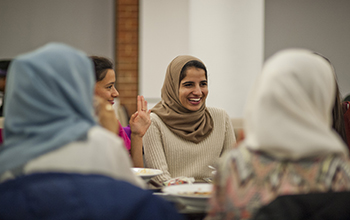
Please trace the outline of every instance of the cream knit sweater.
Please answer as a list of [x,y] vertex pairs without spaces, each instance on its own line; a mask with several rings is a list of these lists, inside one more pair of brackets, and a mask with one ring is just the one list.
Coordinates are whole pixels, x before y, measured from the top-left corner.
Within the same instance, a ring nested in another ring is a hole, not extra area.
[[197,181],[201,181],[205,177],[211,177],[212,170],[208,168],[208,165],[215,165],[222,154],[226,151],[233,148],[235,142],[236,142],[232,125],[229,116],[224,110],[211,107],[207,107],[207,108],[213,119],[214,125],[212,132],[206,139],[197,144],[184,139],[171,132],[166,125],[155,113],[151,113],[151,117],[152,123],[145,135],[143,139],[144,148],[145,164],[146,168],[153,168],[162,170],[163,174],[155,178],[158,182],[163,182],[175,177],[185,176],[188,177],[194,177]]

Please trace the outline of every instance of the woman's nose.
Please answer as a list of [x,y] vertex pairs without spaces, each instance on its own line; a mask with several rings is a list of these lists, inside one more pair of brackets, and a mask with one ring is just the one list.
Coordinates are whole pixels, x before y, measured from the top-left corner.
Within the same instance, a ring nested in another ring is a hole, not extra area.
[[196,86],[193,91],[192,93],[196,95],[201,95],[202,92],[200,86]]
[[115,98],[119,96],[119,93],[115,87],[114,85],[113,87],[112,96]]

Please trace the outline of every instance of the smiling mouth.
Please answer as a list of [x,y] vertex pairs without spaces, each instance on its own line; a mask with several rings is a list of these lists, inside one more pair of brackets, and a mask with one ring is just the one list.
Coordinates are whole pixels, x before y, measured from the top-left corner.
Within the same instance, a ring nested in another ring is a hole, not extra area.
[[109,100],[109,101],[113,106],[114,102],[113,100]]
[[189,101],[199,102],[201,99],[202,98],[190,98]]
[[190,98],[188,99],[189,101],[192,105],[196,105],[200,104],[201,100],[201,98]]

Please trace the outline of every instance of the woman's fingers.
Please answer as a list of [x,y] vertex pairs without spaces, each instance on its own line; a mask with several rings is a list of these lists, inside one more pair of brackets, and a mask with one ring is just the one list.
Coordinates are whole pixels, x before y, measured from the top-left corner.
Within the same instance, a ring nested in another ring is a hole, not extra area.
[[147,111],[147,102],[146,99],[145,101],[143,97],[144,108],[143,108],[146,113]]
[[147,101],[145,101],[144,97],[139,95],[137,98],[137,111],[139,112],[143,112],[141,111],[146,112],[147,112]]
[[145,97],[141,96],[142,110],[142,111],[146,112],[147,110],[147,103],[144,98]]
[[137,99],[137,111],[140,112],[142,111],[142,101],[140,96],[138,94]]
[[138,115],[138,111],[135,112],[135,113],[131,115],[129,122],[129,125],[132,121],[133,123]]
[[134,113],[131,117],[129,123],[130,121],[130,125],[132,133],[135,134],[139,135],[141,137],[143,136],[149,127],[151,123],[150,116],[151,111],[149,110],[148,109],[147,104],[148,104],[144,97],[139,95],[137,98],[137,112]]

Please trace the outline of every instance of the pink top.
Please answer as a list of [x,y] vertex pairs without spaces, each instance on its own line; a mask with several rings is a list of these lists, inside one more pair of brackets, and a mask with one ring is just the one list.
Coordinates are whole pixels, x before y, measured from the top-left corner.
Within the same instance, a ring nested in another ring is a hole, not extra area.
[[131,149],[130,144],[131,143],[130,139],[120,123],[119,124],[119,132],[118,136],[122,138],[124,141],[125,148],[129,151],[127,152],[130,152],[130,147]]

